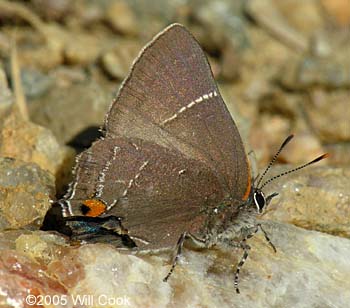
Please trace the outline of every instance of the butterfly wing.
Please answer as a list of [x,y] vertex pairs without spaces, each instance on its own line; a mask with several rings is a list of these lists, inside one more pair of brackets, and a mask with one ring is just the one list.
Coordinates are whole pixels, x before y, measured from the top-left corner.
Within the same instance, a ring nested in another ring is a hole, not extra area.
[[237,129],[219,93],[206,58],[198,43],[186,29],[179,25],[172,25],[157,36],[144,49],[136,60],[129,75],[124,82],[105,119],[105,137],[97,142],[79,157],[75,173],[75,179],[65,197],[68,208],[69,215],[81,215],[96,216],[113,215],[124,218],[122,223],[132,237],[139,240],[138,246],[142,248],[156,248],[175,245],[182,232],[200,231],[205,225],[205,220],[208,210],[219,203],[229,195],[237,200],[245,200],[248,196],[250,188],[250,180],[244,147]]
[[186,231],[198,231],[198,226],[203,225],[206,213],[205,209],[216,205],[223,197],[221,186],[213,171],[202,162],[185,157],[181,152],[171,150],[150,142],[139,139],[116,137],[97,141],[79,157],[75,174],[77,181],[73,183],[70,195],[66,195],[66,202],[70,205],[70,215],[90,215],[94,217],[93,213],[84,213],[84,205],[87,200],[102,200],[107,207],[103,214],[121,217],[123,226],[128,230],[131,237],[135,238],[139,247],[144,249],[170,246],[175,245],[181,234]]
[[220,180],[223,190],[227,193],[243,199],[247,198],[250,190],[250,177],[244,147],[238,131],[222,99],[213,77],[211,70],[205,55],[195,38],[181,25],[176,24],[169,27],[153,39],[143,50],[135,62],[129,75],[124,82],[105,119],[105,127],[107,136],[121,135],[126,137],[142,139],[182,153],[188,158],[202,161],[212,169]]

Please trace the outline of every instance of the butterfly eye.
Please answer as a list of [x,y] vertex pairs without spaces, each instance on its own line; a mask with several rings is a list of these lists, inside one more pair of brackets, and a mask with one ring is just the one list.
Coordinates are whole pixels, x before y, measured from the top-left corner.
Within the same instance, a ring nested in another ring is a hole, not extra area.
[[266,204],[266,199],[262,191],[256,191],[254,194],[254,202],[256,206],[258,213],[262,213],[262,211]]

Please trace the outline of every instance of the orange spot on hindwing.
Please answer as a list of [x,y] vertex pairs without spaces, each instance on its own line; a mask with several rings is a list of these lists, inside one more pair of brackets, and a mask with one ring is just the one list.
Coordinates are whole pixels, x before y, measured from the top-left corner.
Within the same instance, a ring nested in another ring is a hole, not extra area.
[[82,213],[83,215],[91,217],[95,217],[99,216],[105,212],[107,207],[104,202],[94,199],[87,199],[82,202],[82,208],[81,206]]

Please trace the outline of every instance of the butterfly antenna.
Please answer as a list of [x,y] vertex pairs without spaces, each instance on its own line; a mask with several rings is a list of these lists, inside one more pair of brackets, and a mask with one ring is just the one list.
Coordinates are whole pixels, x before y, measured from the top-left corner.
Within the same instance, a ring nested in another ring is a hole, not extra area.
[[328,157],[330,156],[328,155],[330,154],[326,153],[307,163],[295,168],[282,173],[271,178],[262,185],[259,189],[261,189],[276,179],[286,175],[304,168]]
[[283,149],[291,140],[294,136],[293,133],[286,138],[282,144],[279,149],[274,156],[261,176],[260,177],[256,186],[256,187],[260,187],[259,186],[262,180],[267,173],[270,169]]

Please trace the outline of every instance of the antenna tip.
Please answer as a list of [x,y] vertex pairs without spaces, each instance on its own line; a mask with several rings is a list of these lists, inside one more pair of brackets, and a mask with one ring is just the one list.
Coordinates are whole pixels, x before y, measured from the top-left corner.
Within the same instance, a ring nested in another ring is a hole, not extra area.
[[294,134],[292,134],[288,136],[284,141],[281,146],[281,149],[283,149],[290,141],[294,136]]
[[326,154],[321,155],[321,159],[329,158],[330,156],[330,154],[328,153],[324,153]]
[[329,157],[331,155],[328,153],[326,153],[322,155],[313,160],[311,163],[315,163],[319,161]]

